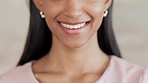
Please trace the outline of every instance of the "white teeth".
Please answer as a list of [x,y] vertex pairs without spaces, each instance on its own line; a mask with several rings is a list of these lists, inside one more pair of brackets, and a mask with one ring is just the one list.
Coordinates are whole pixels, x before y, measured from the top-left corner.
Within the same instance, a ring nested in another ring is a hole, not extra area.
[[84,26],[86,23],[76,24],[77,25],[72,25],[61,23],[63,27],[64,25],[65,28],[72,29],[78,29]]

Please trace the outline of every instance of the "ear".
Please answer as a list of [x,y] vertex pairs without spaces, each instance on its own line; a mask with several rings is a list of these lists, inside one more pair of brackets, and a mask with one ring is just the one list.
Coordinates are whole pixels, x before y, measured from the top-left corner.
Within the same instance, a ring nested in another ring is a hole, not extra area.
[[108,9],[110,6],[112,2],[112,0],[105,0],[105,9]]
[[33,0],[34,3],[37,8],[37,9],[41,11],[42,9],[42,1],[40,0]]

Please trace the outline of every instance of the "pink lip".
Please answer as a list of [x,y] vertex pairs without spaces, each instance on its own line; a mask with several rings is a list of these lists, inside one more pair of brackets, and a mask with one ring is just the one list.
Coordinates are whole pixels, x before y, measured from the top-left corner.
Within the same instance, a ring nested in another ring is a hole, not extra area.
[[[68,22],[58,21],[58,22],[64,33],[68,34],[69,35],[77,35],[83,32],[90,22],[91,21],[79,22],[74,23]],[[76,29],[69,29],[61,25],[63,24],[60,23],[71,24],[69,25],[74,25],[82,23],[86,23],[83,27]]]

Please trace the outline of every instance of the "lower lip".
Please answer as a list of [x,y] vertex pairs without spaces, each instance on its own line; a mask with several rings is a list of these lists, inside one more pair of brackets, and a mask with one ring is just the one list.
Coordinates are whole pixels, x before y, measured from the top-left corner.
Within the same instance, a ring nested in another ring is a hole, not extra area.
[[63,24],[59,23],[60,25],[60,26],[65,33],[69,35],[77,35],[83,32],[87,26],[87,25],[91,22],[87,23],[82,27],[77,29],[69,29],[61,25]]

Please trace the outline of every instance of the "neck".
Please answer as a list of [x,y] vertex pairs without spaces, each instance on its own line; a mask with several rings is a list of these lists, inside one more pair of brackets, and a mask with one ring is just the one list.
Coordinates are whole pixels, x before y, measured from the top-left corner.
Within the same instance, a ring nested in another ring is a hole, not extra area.
[[[78,48],[70,48],[62,46],[62,44],[58,43],[53,43],[53,45],[50,52],[49,53],[46,57],[45,59],[44,57],[42,61],[46,62],[47,66],[46,71],[51,70],[59,69],[56,71],[64,71],[64,73],[72,74],[85,73],[95,73],[101,71],[103,71],[106,67],[105,63],[106,64],[108,64],[109,59],[106,54],[103,53],[99,47],[97,40],[98,39],[94,36],[95,37],[91,37],[94,39],[89,40],[86,44]],[[94,41],[95,40],[97,41]]]

